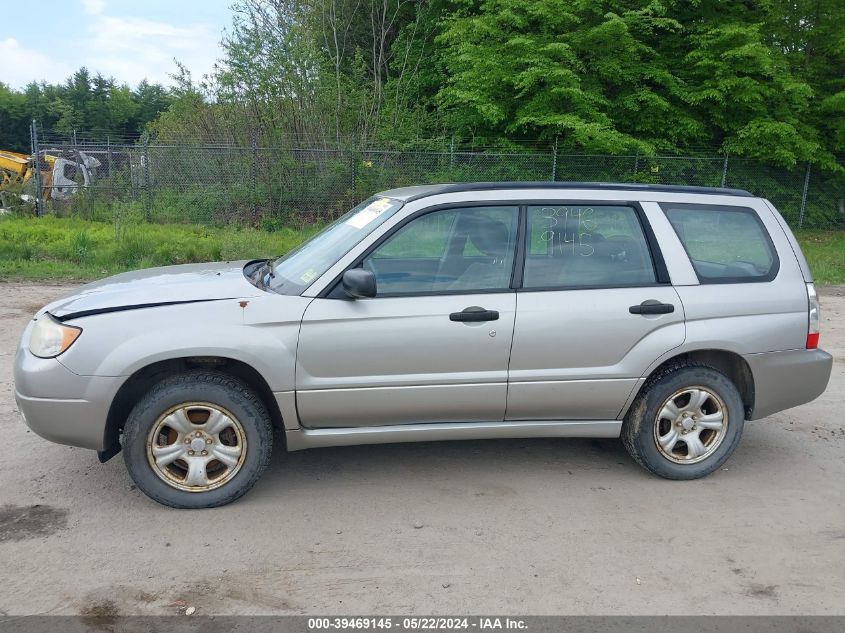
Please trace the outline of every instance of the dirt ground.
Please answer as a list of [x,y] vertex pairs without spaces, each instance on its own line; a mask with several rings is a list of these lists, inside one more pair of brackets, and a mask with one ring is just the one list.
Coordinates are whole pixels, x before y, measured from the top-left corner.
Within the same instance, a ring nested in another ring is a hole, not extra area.
[[610,614],[845,614],[845,288],[824,291],[822,346],[837,357],[828,391],[813,403],[747,425],[744,439],[725,469],[695,482],[665,482],[639,469],[615,440],[511,440],[351,447],[276,454],[270,469],[252,492],[234,505],[210,511],[174,511],[150,501],[132,485],[120,456],[101,466],[93,452],[51,444],[26,430],[13,401],[12,363],[19,334],[34,311],[69,287],[40,284],[0,283],[0,429],[3,439],[0,482],[0,614],[178,614],[193,606],[197,614],[422,614],[427,613]]

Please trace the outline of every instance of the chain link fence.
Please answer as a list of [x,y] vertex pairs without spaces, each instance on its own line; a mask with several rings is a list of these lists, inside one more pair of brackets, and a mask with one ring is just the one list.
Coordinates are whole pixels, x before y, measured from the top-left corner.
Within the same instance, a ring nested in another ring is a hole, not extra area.
[[408,150],[358,148],[351,144],[332,148],[262,147],[256,142],[240,145],[193,144],[152,139],[83,138],[75,134],[39,133],[33,125],[33,155],[38,157],[41,182],[34,188],[38,213],[75,214],[88,219],[109,220],[119,213],[135,213],[152,222],[263,225],[305,224],[332,218],[378,191],[400,186],[427,183],[483,181],[600,181],[734,187],[746,189],[771,200],[795,229],[845,229],[845,173],[817,170],[809,164],[783,167],[756,160],[714,154],[657,156],[565,154],[551,147],[540,149],[535,145],[515,150],[463,149],[454,142],[445,141],[443,149]]

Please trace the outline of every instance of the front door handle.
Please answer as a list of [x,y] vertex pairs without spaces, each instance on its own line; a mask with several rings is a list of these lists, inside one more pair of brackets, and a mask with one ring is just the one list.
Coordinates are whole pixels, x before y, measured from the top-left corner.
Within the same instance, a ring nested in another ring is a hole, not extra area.
[[631,314],[651,315],[658,314],[666,314],[674,312],[674,305],[660,302],[655,300],[645,300],[641,304],[628,307]]
[[470,306],[459,312],[454,312],[449,315],[449,320],[457,322],[483,322],[497,320],[499,319],[499,312],[494,310],[490,310],[477,306]]

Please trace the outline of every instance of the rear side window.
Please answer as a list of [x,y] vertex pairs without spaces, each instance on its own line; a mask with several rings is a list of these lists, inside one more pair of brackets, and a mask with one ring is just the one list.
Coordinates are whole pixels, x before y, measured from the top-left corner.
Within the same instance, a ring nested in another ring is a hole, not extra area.
[[528,206],[527,223],[527,243],[523,283],[523,288],[549,288],[610,287],[648,285],[656,282],[655,271],[646,238],[635,210],[630,206],[578,205],[549,206]]
[[740,207],[709,205],[662,203],[662,208],[684,246],[701,283],[735,283],[768,281],[774,278],[778,269],[778,260],[769,235],[753,209]]

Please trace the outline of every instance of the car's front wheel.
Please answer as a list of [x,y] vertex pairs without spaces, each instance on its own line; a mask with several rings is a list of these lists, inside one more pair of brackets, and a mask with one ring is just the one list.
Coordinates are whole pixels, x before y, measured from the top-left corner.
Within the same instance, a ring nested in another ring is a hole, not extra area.
[[136,485],[151,498],[163,504],[179,508],[204,508],[224,505],[242,496],[253,486],[268,464],[272,447],[272,424],[265,406],[255,392],[238,379],[221,373],[205,371],[191,371],[165,379],[150,390],[134,407],[124,428],[123,447],[125,463]]
[[629,410],[622,425],[622,440],[629,453],[640,465],[655,474],[670,479],[693,479],[702,477],[718,469],[729,457],[739,443],[744,425],[744,405],[737,388],[727,376],[709,366],[686,364],[671,367],[649,380]]

